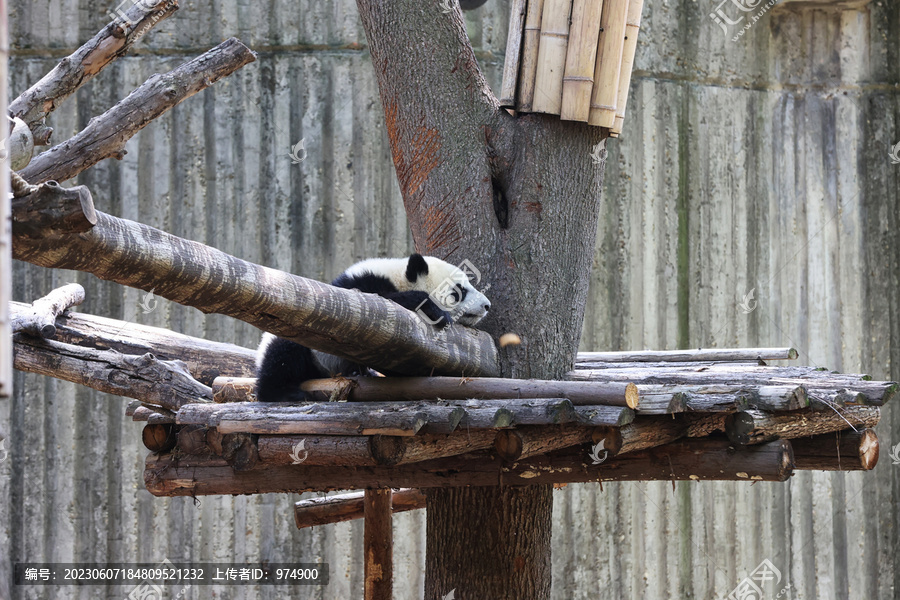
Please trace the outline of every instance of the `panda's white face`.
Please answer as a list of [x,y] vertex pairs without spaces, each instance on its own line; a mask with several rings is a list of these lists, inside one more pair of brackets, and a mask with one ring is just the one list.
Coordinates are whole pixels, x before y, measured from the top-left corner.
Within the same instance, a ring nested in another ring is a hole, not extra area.
[[416,288],[428,292],[435,302],[452,316],[454,321],[466,326],[473,326],[485,317],[490,307],[490,300],[472,285],[467,274],[458,267],[437,258],[425,256],[424,259],[428,266],[428,273],[420,275],[416,283]]
[[415,254],[407,258],[382,258],[370,259],[354,264],[344,272],[346,276],[353,277],[361,277],[367,274],[374,274],[387,279],[399,292],[420,291],[427,293],[441,309],[450,314],[454,322],[467,326],[474,326],[486,315],[491,302],[472,285],[466,273],[456,266],[434,257]]

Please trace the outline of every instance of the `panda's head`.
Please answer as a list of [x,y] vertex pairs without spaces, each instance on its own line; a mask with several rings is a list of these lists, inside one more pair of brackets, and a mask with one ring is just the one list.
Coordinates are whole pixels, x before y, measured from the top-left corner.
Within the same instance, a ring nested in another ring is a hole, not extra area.
[[486,316],[491,304],[487,297],[476,289],[471,283],[467,274],[458,267],[434,257],[412,254],[407,261],[404,277],[411,289],[427,292],[438,306],[450,314],[454,322],[467,326],[473,326]]

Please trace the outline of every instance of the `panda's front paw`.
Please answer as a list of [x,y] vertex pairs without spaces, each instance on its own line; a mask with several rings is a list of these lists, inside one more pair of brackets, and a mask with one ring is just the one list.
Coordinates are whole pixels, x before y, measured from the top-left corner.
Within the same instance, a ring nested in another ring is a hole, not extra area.
[[429,299],[420,305],[416,311],[420,318],[439,329],[443,329],[450,325],[452,318],[450,314],[442,309],[436,304]]

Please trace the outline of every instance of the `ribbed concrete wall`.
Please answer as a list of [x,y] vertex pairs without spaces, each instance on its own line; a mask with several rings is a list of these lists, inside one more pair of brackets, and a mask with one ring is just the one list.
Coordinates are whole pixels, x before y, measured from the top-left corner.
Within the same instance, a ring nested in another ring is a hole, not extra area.
[[[716,2],[647,0],[627,125],[619,141],[612,140],[583,349],[617,349],[789,344],[799,349],[803,363],[900,379],[900,197],[900,168],[887,155],[900,136],[900,7],[881,1],[840,12],[799,0],[765,14],[736,42],[710,18]],[[119,61],[52,116],[58,141],[75,132],[153,73],[169,69],[233,34],[260,52],[260,60],[190,100],[132,139],[123,162],[101,164],[82,176],[100,209],[213,245],[240,257],[325,280],[359,257],[403,254],[411,247],[386,141],[380,104],[355,5],[350,1],[246,2],[201,0],[189,3],[148,37],[133,56]],[[885,453],[875,472],[862,475],[799,474],[788,484],[575,484],[555,493],[554,598],[720,598],[726,595],[765,558],[780,570],[793,598],[893,598],[895,578],[900,577],[897,497],[900,481],[886,453],[900,419],[889,409],[878,429]],[[164,500],[143,490],[140,427],[123,416],[124,400],[49,379],[17,374],[15,400],[0,404],[0,416],[10,434],[10,458],[0,464],[0,548],[8,547],[11,560],[58,561],[328,561],[333,583],[325,589],[259,590],[231,587],[188,590],[188,598],[361,598],[361,523],[295,531],[288,496]],[[109,2],[38,0],[11,6],[11,94],[19,93],[105,22]],[[63,282],[78,281],[88,289],[84,310],[225,341],[255,346],[260,332],[243,324],[166,303],[147,315],[137,305],[143,295],[82,275],[17,265],[13,297],[30,301]],[[424,515],[407,513],[395,519],[395,597],[420,598],[423,583]],[[482,66],[497,89],[505,45],[507,3],[494,0],[469,15],[469,32]],[[122,598],[123,591],[71,587],[57,598]],[[49,598],[41,588],[6,590],[2,578],[0,598]],[[309,157],[293,166],[287,153],[302,138]],[[736,306],[752,288],[758,307],[747,316]],[[718,6],[733,20],[741,13],[731,4]]]

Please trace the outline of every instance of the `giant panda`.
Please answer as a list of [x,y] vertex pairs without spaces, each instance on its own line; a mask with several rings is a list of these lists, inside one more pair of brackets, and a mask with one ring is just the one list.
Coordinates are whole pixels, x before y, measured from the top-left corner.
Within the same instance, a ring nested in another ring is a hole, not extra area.
[[[434,257],[413,254],[406,258],[378,258],[365,260],[351,266],[332,282],[334,286],[377,294],[417,313],[434,326],[442,328],[454,322],[467,326],[475,326],[487,313],[491,305],[486,296],[474,288],[465,272],[456,266]],[[295,342],[266,333],[263,337],[257,353],[257,373],[256,398],[263,402],[308,400],[307,394],[300,389],[302,382],[312,379],[363,373],[365,367],[344,359],[308,348]]]

